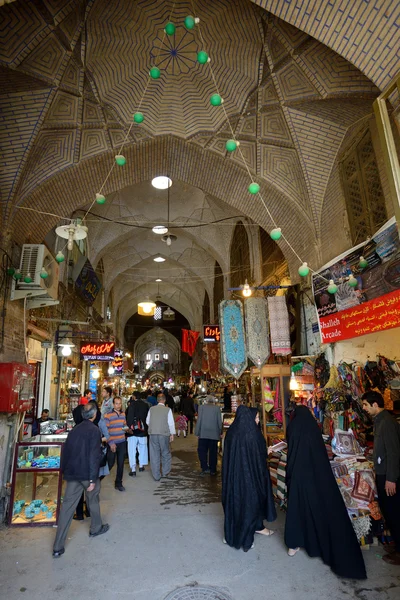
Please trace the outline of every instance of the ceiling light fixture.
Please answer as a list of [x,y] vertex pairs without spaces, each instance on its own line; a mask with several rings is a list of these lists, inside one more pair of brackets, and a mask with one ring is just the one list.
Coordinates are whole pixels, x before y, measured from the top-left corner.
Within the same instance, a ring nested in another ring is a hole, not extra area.
[[67,248],[71,252],[73,248],[73,242],[81,240],[87,238],[87,227],[73,222],[67,225],[63,225],[56,228],[56,234],[60,237],[68,240]]
[[252,294],[252,289],[249,285],[246,278],[245,283],[243,286],[242,295],[245,297],[250,297]]
[[152,260],[155,262],[162,263],[160,262],[165,262],[166,259],[163,257],[159,255],[157,256]]
[[138,314],[144,316],[154,316],[154,312],[156,307],[156,304],[152,301],[147,298],[145,300],[139,303],[138,304]]
[[152,230],[155,234],[162,235],[166,234],[168,233],[168,229],[166,226],[162,225],[157,225],[152,228]]
[[160,282],[162,282],[162,279],[161,278],[157,278],[155,281],[159,283]]
[[153,178],[151,184],[157,189],[161,189],[161,190],[169,188],[172,184],[172,180],[169,177],[165,176],[158,176],[154,178]]

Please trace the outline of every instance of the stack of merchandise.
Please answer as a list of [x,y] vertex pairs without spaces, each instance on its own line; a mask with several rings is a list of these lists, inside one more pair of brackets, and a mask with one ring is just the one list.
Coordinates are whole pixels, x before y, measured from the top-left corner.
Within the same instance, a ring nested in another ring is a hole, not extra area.
[[277,449],[269,455],[269,469],[273,493],[275,501],[282,509],[286,509],[287,503],[286,471],[287,461],[287,447],[285,443],[280,440],[277,444],[277,446],[284,446],[283,448]]

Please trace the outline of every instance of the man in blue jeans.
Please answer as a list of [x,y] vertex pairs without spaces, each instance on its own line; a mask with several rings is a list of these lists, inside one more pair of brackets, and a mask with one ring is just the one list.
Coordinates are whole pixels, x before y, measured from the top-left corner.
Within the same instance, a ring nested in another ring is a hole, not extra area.
[[222,428],[222,417],[220,409],[216,404],[217,401],[215,397],[207,396],[206,403],[199,407],[198,416],[195,432],[199,439],[198,446],[198,454],[201,466],[201,476],[208,474],[215,476],[217,467],[218,441],[220,440]]
[[113,410],[104,415],[104,418],[110,437],[108,441],[109,450],[108,448],[107,460],[110,471],[114,465],[116,459],[117,461],[117,470],[115,482],[115,489],[122,492],[126,489],[123,485],[123,477],[124,463],[127,445],[125,434],[127,427],[125,414],[122,410],[122,399],[118,396],[116,396],[113,401]]

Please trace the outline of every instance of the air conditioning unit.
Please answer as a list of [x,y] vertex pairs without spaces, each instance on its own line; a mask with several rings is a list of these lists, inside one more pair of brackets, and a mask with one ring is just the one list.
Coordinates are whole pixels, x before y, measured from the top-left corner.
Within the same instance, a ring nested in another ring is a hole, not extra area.
[[[23,244],[20,265],[20,270],[22,278],[18,280],[13,279],[13,283],[11,293],[11,300],[17,300],[23,298],[28,298],[27,308],[31,308],[59,304],[58,297],[59,266],[50,252],[44,244]],[[49,273],[47,278],[39,277],[43,267]],[[28,283],[23,280],[30,274],[32,281]]]

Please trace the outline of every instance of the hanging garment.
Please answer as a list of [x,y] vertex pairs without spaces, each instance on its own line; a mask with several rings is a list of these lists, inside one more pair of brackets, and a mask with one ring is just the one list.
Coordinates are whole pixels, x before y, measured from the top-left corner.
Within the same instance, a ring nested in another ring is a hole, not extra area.
[[264,527],[262,520],[274,521],[277,515],[274,503],[270,478],[267,466],[267,450],[265,440],[259,428],[255,423],[256,409],[251,409],[242,405],[237,408],[236,418],[225,436],[222,472],[222,500],[225,516],[224,528],[226,541],[230,546],[247,551],[251,548],[254,538],[255,531]]
[[220,371],[220,342],[208,342],[208,358],[209,372],[211,377],[215,377],[219,375]]
[[275,296],[267,298],[268,306],[270,327],[271,347],[273,354],[278,355],[287,355],[291,353],[291,349],[289,323],[289,318],[286,304],[286,300],[284,296]]
[[366,579],[366,573],[363,557],[350,519],[330,465],[320,430],[309,409],[303,406],[296,406],[294,416],[288,427],[288,455],[286,480],[288,491],[288,504],[285,531],[285,543],[290,548],[304,547],[310,557],[320,557],[332,570],[337,576],[358,579]]
[[200,333],[196,331],[182,329],[182,351],[187,353],[191,356],[193,355]]

